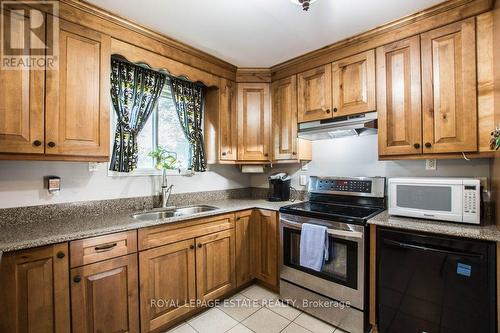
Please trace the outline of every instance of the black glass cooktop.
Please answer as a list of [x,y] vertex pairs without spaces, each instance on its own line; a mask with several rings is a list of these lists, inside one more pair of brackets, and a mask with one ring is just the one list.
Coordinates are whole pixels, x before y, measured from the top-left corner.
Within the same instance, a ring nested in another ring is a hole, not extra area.
[[313,202],[309,201],[282,207],[279,212],[283,213],[313,217],[324,218],[331,220],[337,220],[340,222],[349,222],[364,223],[369,218],[383,211],[384,208],[353,205],[318,202]]

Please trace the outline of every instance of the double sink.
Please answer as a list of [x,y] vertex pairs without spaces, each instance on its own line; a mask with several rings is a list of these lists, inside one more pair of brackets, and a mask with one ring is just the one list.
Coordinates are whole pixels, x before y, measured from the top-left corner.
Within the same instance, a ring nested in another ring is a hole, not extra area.
[[156,220],[175,217],[187,216],[210,211],[218,210],[219,208],[213,206],[205,205],[198,205],[194,206],[191,206],[175,208],[168,208],[164,209],[145,212],[133,214],[131,218],[142,221],[147,221]]

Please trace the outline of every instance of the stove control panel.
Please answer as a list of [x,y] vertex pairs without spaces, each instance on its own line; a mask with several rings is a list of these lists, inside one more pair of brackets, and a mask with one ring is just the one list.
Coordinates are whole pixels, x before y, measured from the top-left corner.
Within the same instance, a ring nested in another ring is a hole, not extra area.
[[366,196],[383,197],[385,193],[385,177],[348,177],[344,178],[334,177],[323,177],[311,176],[309,184],[309,192],[315,193],[336,194],[349,195]]

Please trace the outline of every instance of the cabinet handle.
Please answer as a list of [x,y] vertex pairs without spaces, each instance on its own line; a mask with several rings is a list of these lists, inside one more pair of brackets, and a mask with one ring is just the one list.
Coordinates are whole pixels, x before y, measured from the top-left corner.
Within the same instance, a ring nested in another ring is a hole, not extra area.
[[415,149],[419,149],[420,148],[420,144],[419,143],[415,143],[414,146]]
[[189,247],[191,250],[195,248],[195,246],[194,245],[190,245],[190,247]]
[[34,146],[38,147],[42,145],[42,142],[39,140],[35,140],[33,143]]
[[428,143],[425,143],[425,147],[428,148],[430,148],[432,146],[430,142],[426,142]]
[[330,109],[326,109],[325,113],[326,112],[328,114],[331,112]]
[[55,142],[52,142],[52,141],[48,143],[48,147],[53,148],[56,146]]
[[332,110],[335,112],[339,111],[338,110],[336,107]]
[[202,247],[202,246],[201,242],[200,244],[197,245],[199,249],[200,248]]
[[60,251],[56,254],[57,258],[61,259],[65,257],[65,253],[62,251]]
[[94,248],[96,252],[103,252],[108,251],[117,246],[117,243],[111,243],[109,244],[108,244],[97,246]]
[[81,277],[78,275],[76,275],[73,279],[73,280],[75,283],[79,283],[81,281]]

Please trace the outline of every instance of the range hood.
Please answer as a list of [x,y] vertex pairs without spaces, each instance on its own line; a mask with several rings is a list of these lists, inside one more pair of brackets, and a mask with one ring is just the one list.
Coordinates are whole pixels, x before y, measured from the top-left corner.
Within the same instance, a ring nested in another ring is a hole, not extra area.
[[331,119],[301,123],[299,125],[298,137],[309,140],[321,140],[352,136],[372,135],[377,133],[377,112],[369,112],[367,113],[338,117]]

